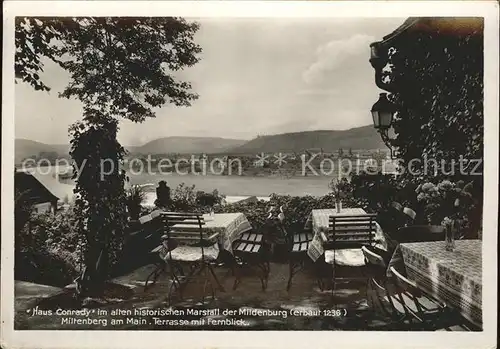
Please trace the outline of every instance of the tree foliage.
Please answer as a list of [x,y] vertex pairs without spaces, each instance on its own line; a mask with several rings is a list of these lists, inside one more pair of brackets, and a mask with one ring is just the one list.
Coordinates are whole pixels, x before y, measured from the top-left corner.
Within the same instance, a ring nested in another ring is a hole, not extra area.
[[191,92],[191,83],[179,80],[174,73],[199,62],[197,54],[201,52],[201,48],[193,42],[194,36],[199,27],[197,23],[189,23],[180,18],[87,17],[69,18],[21,18],[16,21],[16,77],[31,84],[36,89],[49,90],[40,79],[39,74],[43,69],[42,57],[48,58],[58,64],[70,74],[70,82],[59,96],[79,99],[87,109],[95,109],[115,117],[121,117],[140,122],[155,115],[154,108],[170,103],[180,106],[188,106],[198,96]]
[[57,62],[58,60],[54,44],[61,37],[61,29],[58,21],[49,18],[39,19],[31,17],[17,17],[15,21],[15,77],[29,84],[36,90],[50,91],[50,87],[45,84],[41,80],[39,75],[43,70],[43,65],[42,58],[47,58]]
[[86,267],[79,280],[79,289],[85,293],[92,292],[109,274],[111,268],[118,259],[127,226],[125,183],[126,177],[121,167],[125,151],[116,139],[119,118],[128,119],[135,122],[142,122],[149,117],[156,117],[155,109],[169,102],[178,106],[187,106],[198,97],[191,90],[191,84],[179,79],[178,71],[196,64],[201,48],[194,43],[194,35],[198,29],[198,23],[190,23],[180,18],[89,17],[41,18],[24,18],[16,19],[16,51],[15,62],[16,78],[28,83],[38,90],[50,90],[41,80],[39,74],[43,69],[43,58],[52,60],[69,73],[69,82],[59,96],[65,98],[76,98],[83,103],[83,119],[70,127],[70,134],[72,138],[70,155],[81,172],[77,178],[75,209],[80,234],[85,237],[84,259]]
[[181,19],[169,18],[102,18],[79,18],[65,26],[68,30],[64,31],[63,42],[57,50],[60,57],[65,57],[60,65],[71,74],[71,82],[62,93],[62,97],[76,97],[88,107],[94,108],[103,113],[140,122],[155,115],[153,108],[160,107],[166,103],[172,103],[178,106],[189,106],[191,101],[197,98],[196,94],[190,92],[191,86],[188,82],[178,81],[173,73],[198,62],[197,54],[202,50],[193,42],[194,33],[198,28],[197,24],[190,24]]

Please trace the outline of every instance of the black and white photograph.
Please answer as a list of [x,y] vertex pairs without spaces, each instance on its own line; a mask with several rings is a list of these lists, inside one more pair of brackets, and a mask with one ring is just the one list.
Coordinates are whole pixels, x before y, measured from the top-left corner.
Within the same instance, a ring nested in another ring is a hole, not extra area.
[[109,2],[109,12],[98,7],[99,0],[86,4],[91,12],[79,11],[66,1],[54,2],[54,12],[22,8],[15,3],[4,14],[4,40],[12,42],[8,50],[4,43],[4,83],[3,120],[11,119],[2,137],[2,344],[7,348],[37,348],[37,332],[70,331],[65,343],[53,340],[50,347],[84,347],[71,337],[111,331],[111,340],[140,330],[144,346],[167,345],[147,337],[176,331],[176,342],[185,343],[212,333],[238,343],[276,332],[268,347],[282,347],[295,331],[309,331],[307,345],[335,342],[335,336],[350,332],[353,347],[360,334],[388,332],[378,345],[390,348],[392,336],[411,333],[399,346],[418,347],[419,336],[445,336],[437,347],[492,347],[496,337],[496,257],[498,195],[498,2],[488,2],[451,16],[452,1],[441,12],[391,11],[388,2],[375,15],[337,10],[332,2],[314,10],[322,15],[289,15],[285,12],[244,15],[223,14],[224,2],[212,4],[215,12],[169,10],[159,0],[134,13],[130,3]]

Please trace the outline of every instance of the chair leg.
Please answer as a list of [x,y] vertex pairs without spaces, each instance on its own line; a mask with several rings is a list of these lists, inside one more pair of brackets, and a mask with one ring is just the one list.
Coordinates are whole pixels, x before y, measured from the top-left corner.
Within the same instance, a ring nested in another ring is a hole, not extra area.
[[365,290],[366,295],[367,303],[370,295],[369,294],[370,280],[371,282],[371,280],[365,267],[364,269],[363,267],[362,272],[364,278],[365,276],[366,280],[366,292]]
[[202,262],[201,263],[201,264],[197,266],[198,268],[197,273],[196,271],[196,275],[200,275],[204,270],[206,265]]
[[169,291],[167,297],[167,303],[170,307],[171,303],[172,295],[174,287],[175,287],[173,281],[172,282],[172,283],[169,288]]
[[173,269],[177,268],[179,267],[175,264],[170,263],[172,264],[169,265],[170,275],[173,282],[173,284],[176,289],[180,287],[181,283],[180,280]]
[[325,281],[326,274],[324,269],[329,267],[329,265],[324,263],[319,263],[321,264],[316,264],[315,269],[318,287],[319,287],[320,291],[324,291],[327,290],[327,285]]
[[205,281],[203,289],[203,295],[202,302],[204,302],[205,298],[205,292],[207,284],[211,285],[210,286],[211,293],[212,299],[213,301],[215,298],[215,291],[214,286],[210,277],[210,273],[212,273],[211,266],[209,265],[207,265],[204,267]]
[[323,276],[322,278],[321,270],[318,268],[317,267],[316,273],[317,283],[320,290],[321,291],[325,290],[324,289]]
[[324,290],[323,283],[321,279],[321,278],[318,277],[317,279],[318,289],[319,287],[320,291],[323,291]]
[[149,283],[151,277],[152,281],[151,279],[153,285],[155,284],[158,278],[161,273],[165,272],[165,265],[164,263],[162,264],[157,264],[154,270],[148,276],[145,282],[144,289],[144,291],[146,291],[148,286],[148,281]]
[[265,291],[267,287],[268,278],[268,274],[267,267],[264,265],[266,264],[257,264],[257,266],[262,273],[262,275],[259,275],[260,281],[261,279],[262,290]]
[[367,293],[366,291],[367,297],[367,302],[368,306],[376,311],[381,310],[385,317],[389,314],[387,310],[380,299],[379,300],[378,294],[373,285],[373,282],[371,278],[367,280]]
[[267,288],[267,283],[269,278],[270,272],[270,265],[269,261],[266,260],[264,263],[264,264],[266,271],[266,286]]
[[332,282],[331,293],[332,299],[334,296],[336,283],[335,268],[335,263],[333,263],[332,266]]
[[147,288],[149,280],[153,275],[156,271],[155,269],[152,273],[150,273],[146,279],[144,287],[144,293],[147,289]]
[[203,272],[204,267],[203,263],[202,265],[196,264],[192,264],[190,268],[189,274],[185,277],[185,282],[181,284],[179,280],[179,286],[178,291],[179,289],[180,298],[183,299],[183,293],[189,281],[195,274],[198,275],[202,272]]
[[230,267],[226,273],[224,277],[226,278],[227,277],[231,274],[231,276],[235,276],[235,268],[237,267],[237,263],[235,258],[234,255],[230,262]]
[[292,284],[293,272],[294,267],[293,262],[291,259],[289,262],[289,278],[287,284],[287,291],[289,291],[291,287]]
[[225,290],[221,283],[219,281],[216,275],[214,270],[213,269],[212,265],[208,264],[206,264],[207,267],[214,279],[218,287],[221,292],[225,292]]
[[185,275],[184,271],[182,267],[179,263],[175,263],[174,262],[173,267],[177,269],[177,273],[181,276],[185,276]]
[[240,268],[241,268],[238,264],[235,268],[235,279],[233,285],[233,290],[236,290],[237,286],[240,284],[241,280],[241,272]]

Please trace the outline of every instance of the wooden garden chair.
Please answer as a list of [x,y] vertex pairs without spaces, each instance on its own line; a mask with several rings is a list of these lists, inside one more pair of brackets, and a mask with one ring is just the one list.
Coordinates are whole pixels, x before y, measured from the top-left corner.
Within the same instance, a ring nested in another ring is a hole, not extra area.
[[394,267],[389,268],[395,282],[396,289],[396,293],[394,297],[397,301],[393,303],[397,311],[404,316],[409,322],[410,329],[413,323],[426,330],[453,331],[471,331],[472,329],[459,315],[438,300],[417,287],[416,283],[403,275]]
[[309,260],[307,253],[310,244],[313,239],[313,234],[311,230],[305,230],[289,235],[287,233],[287,237],[289,249],[289,254],[288,258],[289,262],[289,276],[287,284],[287,291],[289,291],[292,285],[292,277],[302,270],[303,270],[306,264]]
[[[473,328],[462,321],[461,316],[445,316],[450,314],[445,314],[448,310],[442,303],[427,295],[416,287],[415,283],[405,277],[394,267],[390,267],[391,275],[393,275],[393,282],[386,277],[387,264],[381,255],[366,247],[362,247],[362,249],[370,275],[369,284],[369,289],[371,293],[372,304],[382,310],[383,314],[392,320],[387,327],[398,328],[404,330],[410,330],[416,327],[429,330],[448,331],[469,331]],[[454,319],[451,323],[448,319]]]
[[270,265],[269,261],[270,253],[269,245],[265,243],[263,235],[253,231],[249,231],[242,234],[242,235],[233,245],[233,252],[235,256],[236,265],[235,280],[233,286],[233,290],[235,290],[241,282],[242,274],[243,269],[251,269],[255,266],[259,271],[259,277],[261,281],[262,290],[266,290],[270,271]]
[[361,247],[363,253],[369,276],[367,287],[367,300],[371,300],[371,305],[380,309],[383,315],[391,319],[391,325],[400,324],[404,321],[405,314],[400,314],[394,304],[400,300],[394,298],[388,288],[387,270],[388,266],[383,257],[366,246]]
[[[336,274],[336,266],[360,267],[363,269],[365,265],[364,259],[359,261],[341,260],[337,255],[338,250],[360,249],[364,246],[373,246],[375,242],[375,235],[377,227],[375,220],[376,214],[364,214],[360,215],[338,216],[334,215],[329,218],[329,229],[327,233],[322,235],[325,251],[325,262],[332,265],[332,297],[334,293],[337,279]],[[359,277],[341,278],[344,279],[359,279]]]
[[[219,248],[217,244],[218,233],[213,233],[203,229],[205,223],[202,214],[196,213],[183,213],[167,212],[161,214],[164,224],[164,230],[165,234],[162,237],[163,241],[160,253],[165,262],[169,265],[172,279],[172,284],[169,291],[168,298],[170,302],[173,289],[178,289],[180,298],[183,299],[183,292],[189,280],[203,273],[205,278],[204,291],[209,283],[213,299],[215,296],[214,282],[220,290],[224,291],[223,287],[220,283],[213,268],[219,254]],[[186,277],[182,267],[183,264],[188,265],[190,269]],[[180,281],[184,278],[184,282]]]

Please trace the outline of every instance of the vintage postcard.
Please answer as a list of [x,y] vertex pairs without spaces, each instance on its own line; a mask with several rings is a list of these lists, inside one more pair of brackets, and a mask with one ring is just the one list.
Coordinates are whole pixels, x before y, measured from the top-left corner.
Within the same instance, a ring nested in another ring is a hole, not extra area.
[[4,8],[4,31],[2,147],[2,252],[1,343],[4,348],[271,347],[341,347],[399,348],[496,348],[497,275],[499,23],[497,2],[299,2],[53,1],[6,1]]

